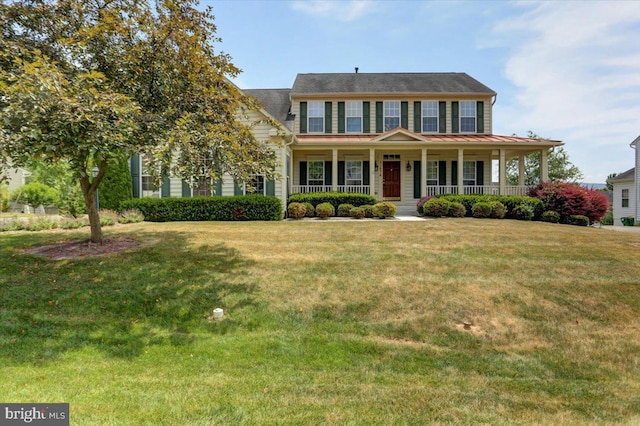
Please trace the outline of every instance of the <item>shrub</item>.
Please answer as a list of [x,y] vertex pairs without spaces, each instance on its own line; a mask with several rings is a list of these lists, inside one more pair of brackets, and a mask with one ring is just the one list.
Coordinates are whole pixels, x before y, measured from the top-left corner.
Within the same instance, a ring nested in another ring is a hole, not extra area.
[[613,225],[614,223],[613,213],[610,209],[601,220],[601,224],[604,225]]
[[289,202],[298,202],[302,203],[309,202],[315,207],[322,203],[328,202],[334,206],[334,210],[338,208],[340,204],[350,204],[354,206],[362,206],[368,204],[374,205],[377,200],[373,195],[355,193],[339,192],[319,192],[317,193],[297,193],[289,196]]
[[492,217],[492,213],[494,208],[493,204],[490,202],[478,202],[473,205],[472,210],[472,216],[476,218],[488,218]]
[[491,211],[491,215],[490,217],[499,219],[503,219],[505,217],[507,209],[506,209],[505,205],[498,201],[492,201],[494,202],[490,202],[492,210]]
[[119,209],[120,203],[133,197],[131,174],[127,158],[115,162],[111,162],[107,165],[107,169],[99,187],[99,203],[101,208],[115,210]]
[[333,205],[330,203],[327,202],[319,204],[316,208],[316,215],[322,219],[326,219],[329,217],[335,216],[335,209]]
[[338,207],[337,212],[337,216],[340,217],[349,217],[350,215],[350,210],[356,207],[350,204],[340,204]]
[[314,217],[315,215],[315,210],[314,206],[310,203],[308,202],[304,202],[306,203],[302,203],[305,207],[306,210],[305,215],[307,217]]
[[10,195],[8,187],[3,185],[0,185],[0,212],[5,212],[9,210],[10,204]]
[[552,223],[558,223],[560,220],[560,214],[557,212],[549,210],[548,210],[544,212],[543,213],[541,217],[542,221]]
[[534,209],[527,205],[522,204],[524,205],[519,205],[515,207],[512,213],[513,213],[515,219],[520,220],[524,220],[529,221],[533,219],[534,217]]
[[65,229],[78,229],[88,225],[87,221],[84,219],[77,218],[71,217],[64,217],[60,222],[60,228]]
[[102,209],[99,211],[100,221],[100,225],[103,226],[111,226],[116,225],[114,224],[118,222],[118,216],[117,212],[114,211],[109,209]]
[[365,212],[365,217],[367,218],[371,218],[375,217],[374,210],[374,206],[372,205],[367,204],[360,207],[363,208]]
[[133,208],[139,209],[147,221],[157,222],[172,221],[223,221],[246,220],[282,220],[282,205],[279,199],[273,196],[253,195],[243,195],[241,196],[225,196],[182,198],[150,198],[132,199],[121,203],[121,210]]
[[34,181],[21,187],[14,191],[13,198],[14,200],[18,200],[35,208],[41,205],[45,206],[53,204],[59,197],[58,192],[53,188],[40,182]]
[[349,213],[351,217],[357,219],[361,219],[365,217],[365,209],[362,207],[353,207],[350,211]]
[[432,198],[434,198],[431,196],[427,196],[420,198],[420,199],[417,204],[417,213],[420,215],[424,215],[423,207],[426,202]]
[[306,213],[307,209],[304,204],[295,202],[289,204],[287,211],[288,211],[288,216],[291,218],[296,219],[300,219],[304,217]]
[[118,222],[122,224],[134,223],[138,223],[144,221],[144,216],[140,210],[136,209],[129,209],[121,212],[118,218]]
[[530,189],[528,194],[540,199],[543,203],[545,210],[552,210],[560,213],[560,221],[569,223],[571,215],[581,215],[586,216],[592,221],[599,221],[606,213],[609,207],[609,200],[602,192],[592,189],[585,188],[575,184],[560,182],[546,182]]
[[451,207],[451,202],[446,199],[442,198],[432,198],[424,203],[423,208],[423,215],[431,217],[443,217],[448,215]]
[[467,210],[467,215],[472,215],[472,209],[474,204],[478,202],[490,202],[497,201],[503,204],[506,208],[505,218],[515,218],[515,214],[514,211],[517,206],[524,205],[528,206],[534,211],[534,219],[539,218],[543,210],[543,205],[542,201],[536,198],[528,196],[512,196],[490,195],[463,195],[449,194],[436,197],[453,202],[459,202],[463,204]]
[[394,217],[397,211],[397,206],[390,202],[379,202],[374,205],[373,208],[374,217],[377,217],[382,219],[392,217]]
[[587,226],[591,223],[588,217],[583,215],[571,215],[569,218],[569,222],[571,225],[580,226]]
[[5,232],[12,231],[16,231],[25,230],[26,222],[14,215],[14,217],[0,221],[0,232],[7,231]]
[[48,217],[38,217],[36,218],[30,218],[28,222],[24,227],[25,230],[32,231],[38,231],[54,229],[58,227],[58,220]]
[[465,207],[462,203],[456,202],[451,202],[450,205],[448,215],[452,217],[458,217],[458,218],[467,216],[466,215],[467,211]]

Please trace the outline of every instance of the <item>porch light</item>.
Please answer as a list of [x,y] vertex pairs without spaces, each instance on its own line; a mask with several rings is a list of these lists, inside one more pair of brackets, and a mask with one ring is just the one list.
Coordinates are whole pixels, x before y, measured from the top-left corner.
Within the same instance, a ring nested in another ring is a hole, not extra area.
[[406,167],[406,169],[409,173],[412,169],[410,162],[408,160]]
[[379,168],[378,163],[379,162],[375,161],[375,165],[374,170],[377,172]]

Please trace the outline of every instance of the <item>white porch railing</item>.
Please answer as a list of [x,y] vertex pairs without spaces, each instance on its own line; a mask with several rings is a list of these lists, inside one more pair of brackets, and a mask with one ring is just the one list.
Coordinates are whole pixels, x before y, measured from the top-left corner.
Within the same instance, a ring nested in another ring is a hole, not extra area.
[[[488,195],[527,195],[528,186],[506,186],[504,194],[500,194],[500,187],[496,185],[467,185],[463,187],[463,193],[467,195],[479,195],[483,194]],[[458,185],[426,185],[426,196],[432,196],[450,194],[458,194]],[[292,185],[291,193],[302,193],[329,192],[333,191],[332,185]],[[338,185],[336,191],[353,193],[370,194],[370,185]]]
[[370,194],[370,187],[367,185],[338,185],[337,189],[339,192],[356,193],[366,194]]
[[457,186],[447,185],[427,185],[426,188],[427,196],[432,196],[448,194],[457,194],[458,190]]
[[304,193],[327,192],[332,192],[332,186],[322,185],[292,185],[291,193]]
[[508,195],[525,196],[530,187],[528,186],[508,186],[507,185],[506,190],[504,195]]

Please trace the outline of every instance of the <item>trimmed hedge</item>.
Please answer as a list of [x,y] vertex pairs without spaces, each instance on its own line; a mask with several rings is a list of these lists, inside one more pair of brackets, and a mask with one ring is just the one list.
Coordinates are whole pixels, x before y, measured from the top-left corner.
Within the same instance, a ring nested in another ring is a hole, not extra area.
[[316,208],[316,215],[322,219],[328,219],[326,218],[331,217],[335,216],[335,209],[333,205],[330,203],[326,202],[319,204]]
[[300,203],[290,203],[288,207],[288,217],[295,219],[300,219],[304,217],[305,217],[306,212],[306,208],[304,204]]
[[354,208],[356,206],[349,204],[340,204],[338,207],[337,212],[337,216],[340,217],[349,217],[350,215],[350,210]]
[[518,218],[516,207],[523,205],[529,207],[534,213],[533,219],[537,220],[541,217],[543,210],[543,204],[541,200],[537,198],[528,196],[515,196],[493,195],[464,195],[449,194],[445,195],[439,195],[435,197],[441,199],[445,199],[452,202],[458,202],[464,205],[467,211],[467,215],[472,215],[473,205],[478,202],[501,202],[506,208],[505,218],[512,219]]
[[240,196],[225,196],[182,198],[144,198],[127,200],[121,203],[120,209],[125,210],[135,208],[141,211],[146,221],[157,222],[182,221],[251,221],[262,220],[266,221],[281,220],[283,216],[283,210],[280,200],[274,196],[252,195],[244,195]]
[[310,202],[315,208],[320,204],[327,202],[333,205],[334,209],[338,209],[341,204],[350,204],[357,207],[369,204],[371,205],[376,204],[377,200],[375,196],[364,194],[340,192],[320,192],[316,193],[302,193],[290,194],[288,203],[297,202],[301,203]]
[[580,226],[587,226],[590,224],[590,220],[587,216],[583,215],[571,215],[569,218],[569,222],[571,225]]
[[388,202],[377,202],[373,207],[373,212],[374,216],[383,219],[391,217],[394,217],[397,211],[397,207],[394,203]]

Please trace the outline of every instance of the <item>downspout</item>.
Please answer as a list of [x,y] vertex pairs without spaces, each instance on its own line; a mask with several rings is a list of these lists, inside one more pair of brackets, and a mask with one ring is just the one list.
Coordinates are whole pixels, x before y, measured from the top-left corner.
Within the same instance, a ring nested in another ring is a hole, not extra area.
[[640,219],[640,205],[639,201],[640,189],[640,136],[629,145],[635,150],[635,168],[634,172],[635,202],[635,220],[637,223]]

